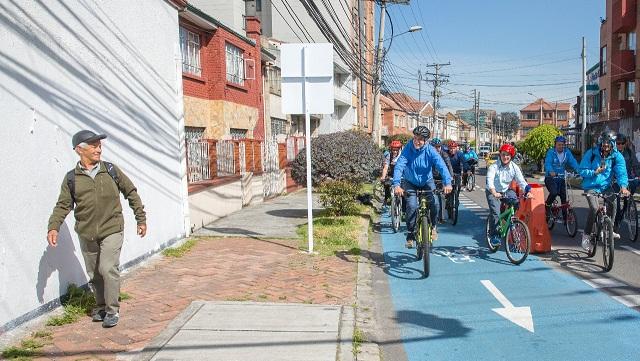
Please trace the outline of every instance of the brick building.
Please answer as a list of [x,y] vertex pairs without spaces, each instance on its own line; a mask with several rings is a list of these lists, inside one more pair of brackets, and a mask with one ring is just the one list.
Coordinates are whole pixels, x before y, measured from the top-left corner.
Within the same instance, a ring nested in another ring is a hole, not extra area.
[[521,125],[520,134],[520,139],[524,139],[531,130],[539,125],[548,124],[561,128],[565,128],[569,126],[569,121],[573,116],[573,111],[570,103],[560,103],[556,102],[550,103],[541,98],[528,105],[520,110],[520,121]]
[[411,134],[413,128],[410,127],[408,113],[392,98],[381,94],[381,101],[380,101],[382,121],[381,133],[384,143],[388,143],[388,140],[393,136],[399,134]]
[[194,138],[223,139],[263,139],[265,134],[264,125],[264,110],[262,92],[262,83],[260,32],[260,21],[253,17],[246,18],[246,37],[189,4],[184,12],[180,12],[180,39],[181,43],[185,122],[188,137]]

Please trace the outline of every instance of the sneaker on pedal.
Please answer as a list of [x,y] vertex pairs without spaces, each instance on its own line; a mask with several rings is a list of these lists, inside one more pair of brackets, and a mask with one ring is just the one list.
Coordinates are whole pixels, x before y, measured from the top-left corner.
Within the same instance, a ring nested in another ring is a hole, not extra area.
[[492,246],[495,247],[499,247],[501,243],[501,240],[499,236],[493,236],[490,241]]
[[410,233],[407,235],[406,242],[406,247],[410,249],[413,248],[413,243],[414,237],[412,233]]
[[431,232],[431,237],[432,241],[436,241],[438,238],[438,233],[436,228],[434,227]]
[[590,252],[591,248],[591,238],[589,234],[583,233],[582,238],[581,245],[584,250],[588,252]]
[[620,239],[620,234],[616,232],[612,232],[613,234],[613,238],[616,239]]

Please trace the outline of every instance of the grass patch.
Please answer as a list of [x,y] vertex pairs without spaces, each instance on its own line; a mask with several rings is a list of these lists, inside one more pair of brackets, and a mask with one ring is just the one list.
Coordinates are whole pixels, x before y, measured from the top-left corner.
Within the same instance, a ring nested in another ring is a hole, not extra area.
[[52,332],[46,330],[42,330],[33,333],[31,338],[26,339],[21,342],[20,346],[12,346],[2,351],[1,355],[3,359],[11,360],[28,361],[43,354],[39,350],[50,341],[52,337]]
[[[323,256],[332,256],[339,252],[343,252],[353,255],[360,255],[360,250],[358,242],[359,233],[361,232],[360,225],[360,220],[361,216],[357,215],[351,216],[329,216],[323,213],[319,216],[314,218],[314,250]],[[299,225],[296,233],[301,237],[300,248],[304,250],[308,250],[307,224]]]
[[356,327],[354,330],[353,335],[353,339],[352,344],[353,348],[352,351],[354,355],[358,354],[360,352],[360,348],[362,343],[367,341],[364,332],[360,329]]
[[93,294],[89,291],[79,287],[74,284],[70,284],[67,289],[67,293],[62,297],[61,302],[63,306],[63,314],[60,316],[54,316],[49,319],[46,324],[48,326],[59,326],[76,322],[81,316],[90,314],[95,306],[95,299]]
[[128,300],[132,298],[128,293],[122,292],[121,292],[119,296],[119,300],[122,301]]
[[195,239],[190,239],[188,240],[178,247],[172,248],[168,248],[162,251],[162,254],[167,257],[172,257],[177,258],[181,257],[185,254],[197,243]]

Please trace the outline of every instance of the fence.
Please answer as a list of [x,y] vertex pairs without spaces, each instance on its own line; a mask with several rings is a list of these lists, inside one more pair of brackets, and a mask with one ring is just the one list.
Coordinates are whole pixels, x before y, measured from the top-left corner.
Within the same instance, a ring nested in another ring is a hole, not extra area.
[[223,140],[216,143],[217,169],[217,176],[232,175],[236,173],[234,153],[234,141]]
[[305,146],[305,138],[303,137],[289,137],[286,142],[287,148],[287,161],[291,162],[292,161],[294,160],[297,155]]
[[211,179],[209,163],[209,143],[205,141],[187,141],[188,173],[188,182],[195,182]]
[[279,153],[278,142],[271,140],[261,144],[262,156],[261,166],[263,170],[263,196],[266,198],[279,194],[281,191],[280,176]]

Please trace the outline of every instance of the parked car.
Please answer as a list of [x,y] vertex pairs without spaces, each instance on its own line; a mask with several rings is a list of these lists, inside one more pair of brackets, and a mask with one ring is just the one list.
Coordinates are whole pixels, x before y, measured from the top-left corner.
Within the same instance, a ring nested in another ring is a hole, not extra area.
[[478,156],[481,157],[485,157],[490,151],[490,147],[488,146],[479,146],[478,149]]
[[484,156],[487,168],[498,160],[499,156],[499,152],[489,152]]

